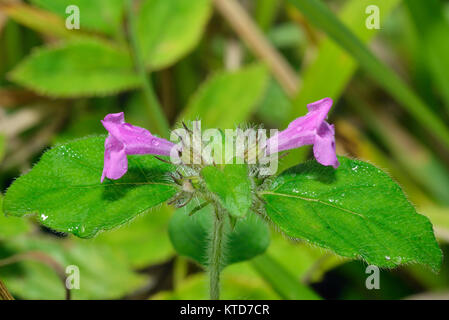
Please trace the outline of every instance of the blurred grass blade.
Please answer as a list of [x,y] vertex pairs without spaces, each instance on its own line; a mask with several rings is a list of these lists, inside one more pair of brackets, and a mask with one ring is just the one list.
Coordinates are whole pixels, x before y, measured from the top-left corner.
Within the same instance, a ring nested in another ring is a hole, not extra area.
[[335,41],[355,58],[363,69],[383,88],[388,92],[424,127],[425,127],[449,149],[449,130],[445,124],[436,116],[431,112],[429,107],[392,71],[375,56],[321,1],[315,0],[287,0],[301,11],[310,21],[323,30]]
[[193,96],[188,105],[178,118],[179,121],[184,120],[192,120],[201,119],[203,123],[203,127],[212,128],[216,127],[221,128],[233,128],[242,122],[247,120],[254,110],[258,102],[262,97],[268,83],[268,71],[263,65],[257,64],[239,70],[235,72],[222,72],[218,73],[203,84]]
[[295,72],[284,58],[268,41],[263,33],[249,15],[243,6],[236,0],[214,0],[215,7],[237,34],[245,43],[254,55],[266,64],[274,76],[288,95],[294,95],[297,91],[300,82]]
[[408,172],[409,176],[417,181],[432,195],[443,204],[449,205],[449,198],[446,191],[449,190],[449,173],[447,169],[434,154],[408,134],[400,125],[385,112],[379,110],[375,111],[362,99],[352,95],[349,104],[356,112],[358,112],[377,137],[386,146],[389,151],[404,169]]
[[14,300],[14,299],[7,289],[6,287],[0,279],[0,300]]
[[133,9],[134,1],[132,0],[127,0],[128,35],[131,53],[133,60],[135,69],[141,82],[142,92],[147,106],[149,119],[152,119],[152,128],[155,133],[160,135],[163,137],[168,137],[169,133],[169,124],[167,119],[160,104],[152,82],[146,71],[144,58],[141,51],[140,41],[138,35],[138,17]]
[[308,287],[303,284],[286,270],[276,261],[266,254],[253,258],[252,265],[257,271],[273,288],[283,299],[296,300],[319,300],[322,298]]
[[434,79],[445,102],[445,106],[449,112],[449,60],[447,59],[449,56],[449,24],[446,20],[443,14],[443,7],[439,0],[427,0],[425,6],[421,0],[406,0],[405,3],[410,13],[420,40],[420,48],[423,52],[425,63]]
[[[303,85],[301,89],[294,100],[295,107],[291,112],[290,117],[286,118],[284,124],[287,124],[292,119],[307,112],[306,104],[321,99],[325,96],[338,100],[357,68],[357,62],[344,50],[337,45],[332,39],[326,38],[320,42],[317,55],[315,59],[303,72]],[[373,4],[373,0],[348,0],[339,13],[339,19],[355,34],[362,42],[367,43],[380,31],[376,29],[368,29],[364,27],[366,15],[362,14],[367,6]],[[375,3],[379,8],[380,18],[383,22],[391,12],[398,4],[400,0],[390,0],[388,1],[376,1]],[[322,83],[326,83],[325,87]]]
[[[284,118],[283,122],[284,126],[288,125],[289,121],[301,115],[307,113],[307,104],[325,97],[330,97],[336,101],[338,100],[357,69],[357,62],[346,51],[341,48],[330,38],[325,38],[320,42],[316,57],[312,63],[306,67],[302,75],[303,79],[303,83],[301,88],[290,107],[286,111],[288,115]],[[365,11],[366,6],[373,4],[373,0],[347,0],[339,13],[339,18],[362,42],[367,43],[380,31],[376,29],[368,29],[360,26],[365,24],[366,15],[360,13]],[[290,167],[305,159],[310,149],[308,146],[300,149],[293,150],[289,156],[281,164],[281,169]],[[376,4],[379,8],[381,21],[387,18],[400,1],[398,0],[391,0],[387,1],[377,1]]]
[[124,0],[75,0],[77,1],[71,0],[31,0],[31,3],[41,8],[54,13],[65,19],[70,15],[65,12],[70,5],[75,5],[79,7],[80,13],[81,30],[88,30],[96,32],[104,33],[108,35],[115,35],[120,32],[124,11]]
[[0,3],[0,10],[13,20],[31,29],[44,34],[59,38],[67,38],[79,36],[81,33],[77,30],[68,30],[65,25],[64,20],[59,16],[53,13],[42,10],[25,4],[13,3]]
[[255,19],[261,29],[265,32],[269,30],[273,23],[279,10],[280,4],[278,0],[259,0],[255,2]]

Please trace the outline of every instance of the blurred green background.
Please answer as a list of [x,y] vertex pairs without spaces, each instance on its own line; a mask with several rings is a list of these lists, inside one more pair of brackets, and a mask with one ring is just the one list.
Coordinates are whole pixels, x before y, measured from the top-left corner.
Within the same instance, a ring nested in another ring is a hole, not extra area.
[[[449,254],[449,17],[449,0],[160,0],[0,0],[0,192],[4,193],[15,177],[28,171],[46,149],[56,144],[88,135],[106,133],[99,121],[108,113],[124,111],[127,122],[144,127],[163,136],[181,120],[202,119],[204,127],[233,128],[241,123],[262,124],[267,128],[284,128],[291,120],[306,114],[306,104],[327,96],[335,99],[330,120],[336,127],[337,154],[366,160],[387,171],[402,187],[419,212],[430,218],[445,256]],[[127,225],[89,240],[83,240],[42,228],[31,219],[6,218],[0,213],[0,278],[17,299],[65,299],[63,280],[67,265],[79,266],[81,274],[81,289],[71,291],[73,299],[207,299],[207,278],[203,270],[193,262],[176,255],[168,237],[167,228],[173,209],[164,206],[135,219]],[[412,265],[392,270],[381,270],[380,290],[369,290],[365,287],[366,263],[346,260],[322,249],[288,239],[273,230],[270,247],[266,253],[250,261],[229,266],[223,273],[222,299],[366,299],[449,298],[449,259],[445,257],[441,273],[435,274],[424,267]],[[282,159],[280,171],[311,157],[309,148],[301,148]],[[66,7],[75,4],[80,8],[80,30],[68,30]],[[377,11],[366,10],[373,5],[378,9],[379,29],[374,28]]]

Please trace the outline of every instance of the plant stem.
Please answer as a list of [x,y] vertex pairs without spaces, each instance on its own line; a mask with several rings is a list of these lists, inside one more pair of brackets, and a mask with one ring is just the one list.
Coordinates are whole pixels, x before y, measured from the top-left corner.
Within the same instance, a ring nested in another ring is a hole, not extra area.
[[224,221],[224,217],[221,211],[215,206],[214,227],[211,241],[212,241],[210,256],[209,266],[210,282],[210,300],[219,300],[220,292],[220,275],[222,263],[223,253]]
[[131,49],[134,59],[135,67],[138,74],[141,79],[143,92],[150,114],[150,121],[151,119],[155,130],[161,135],[168,138],[169,130],[169,125],[156,96],[151,80],[146,72],[145,65],[136,35],[136,24],[133,4],[135,0],[128,0],[128,15],[129,37]]
[[0,300],[14,300],[14,299],[7,289],[6,287],[0,279]]

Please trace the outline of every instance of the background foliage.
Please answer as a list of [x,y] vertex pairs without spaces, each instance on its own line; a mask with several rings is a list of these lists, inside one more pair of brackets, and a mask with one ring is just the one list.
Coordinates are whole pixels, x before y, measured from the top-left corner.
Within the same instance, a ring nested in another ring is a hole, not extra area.
[[[253,239],[266,239],[266,233],[271,232],[271,242],[255,241],[250,255],[258,256],[248,261],[238,255],[239,237],[248,237],[248,225],[240,225],[230,242],[236,249],[223,272],[223,299],[321,299],[449,297],[448,241],[449,237],[449,63],[449,2],[444,0],[195,0],[135,0],[135,40],[129,38],[129,8],[126,0],[0,0],[0,190],[3,194],[16,177],[28,171],[47,148],[74,139],[105,133],[99,121],[108,113],[125,111],[127,121],[164,136],[163,127],[157,126],[152,91],[169,126],[173,126],[180,120],[203,119],[203,127],[233,128],[240,123],[262,124],[268,128],[283,128],[293,119],[305,113],[307,103],[329,96],[335,100],[330,122],[336,124],[337,153],[367,161],[387,171],[402,187],[419,212],[430,218],[445,256],[440,274],[421,266],[409,265],[391,271],[381,270],[381,290],[366,290],[365,263],[350,261],[303,242],[295,242],[255,221],[246,221],[257,226]],[[166,299],[207,298],[207,280],[201,265],[206,263],[187,244],[204,242],[204,238],[192,239],[169,219],[185,219],[187,210],[158,206],[128,221],[126,225],[87,240],[51,231],[34,220],[0,216],[0,277],[17,299],[64,299],[64,288],[58,276],[67,265],[78,265],[82,274],[80,290],[73,291],[73,299]],[[45,177],[60,169],[40,166],[30,181],[35,187],[28,197],[38,197],[45,205],[45,188],[61,188],[61,199],[65,199],[64,180],[51,185]],[[144,200],[156,205],[170,197],[170,186],[159,192],[161,199],[144,199],[146,185],[128,187],[127,195],[138,207]],[[78,4],[81,14],[81,30],[65,29],[66,6]],[[281,163],[282,170],[310,158],[310,149],[305,148],[290,153]],[[380,29],[366,29],[366,7],[373,4],[380,8]],[[198,212],[193,228],[207,229],[209,222],[204,212]],[[82,161],[101,171],[101,160],[87,154]],[[79,196],[96,202],[101,197],[93,190],[79,192]],[[101,230],[77,224],[81,235],[88,236]],[[85,166],[78,166],[74,155],[73,177],[82,177]],[[143,82],[142,71],[152,82],[150,96]],[[134,167],[151,167],[151,160],[143,158]],[[70,217],[58,215],[59,220],[46,222],[49,228]],[[92,151],[101,147],[101,138],[88,138],[93,140]],[[15,204],[26,211],[26,199],[16,199]],[[105,213],[91,209],[100,220],[114,208]],[[74,153],[83,140],[78,140],[69,151]],[[58,158],[57,151],[45,156]],[[173,245],[183,256],[175,255]]]

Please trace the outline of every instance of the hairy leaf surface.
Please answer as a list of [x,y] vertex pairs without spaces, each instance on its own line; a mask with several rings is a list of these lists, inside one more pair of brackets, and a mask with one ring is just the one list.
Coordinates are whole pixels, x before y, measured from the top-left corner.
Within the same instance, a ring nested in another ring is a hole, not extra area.
[[167,177],[167,173],[172,170],[172,166],[164,163],[151,156],[128,156],[129,164],[127,174],[119,180],[107,180],[102,184],[100,180],[103,168],[104,137],[91,137],[78,140],[56,147],[45,153],[37,165],[27,174],[17,179],[7,191],[4,201],[4,210],[7,215],[22,216],[29,214],[36,214],[42,224],[57,231],[68,232],[84,238],[93,237],[98,231],[111,229],[124,223],[169,199],[176,193],[176,189]]
[[388,175],[372,165],[361,161],[339,157],[340,167],[336,170],[311,161],[289,169],[276,178],[269,190],[261,193],[266,202],[266,211],[271,220],[288,235],[297,238],[302,238],[312,243],[332,250],[345,257],[361,258],[371,264],[383,267],[394,267],[401,264],[414,262],[428,265],[435,271],[441,267],[442,255],[434,236],[431,223],[425,216],[418,214],[406,198],[401,189]]

